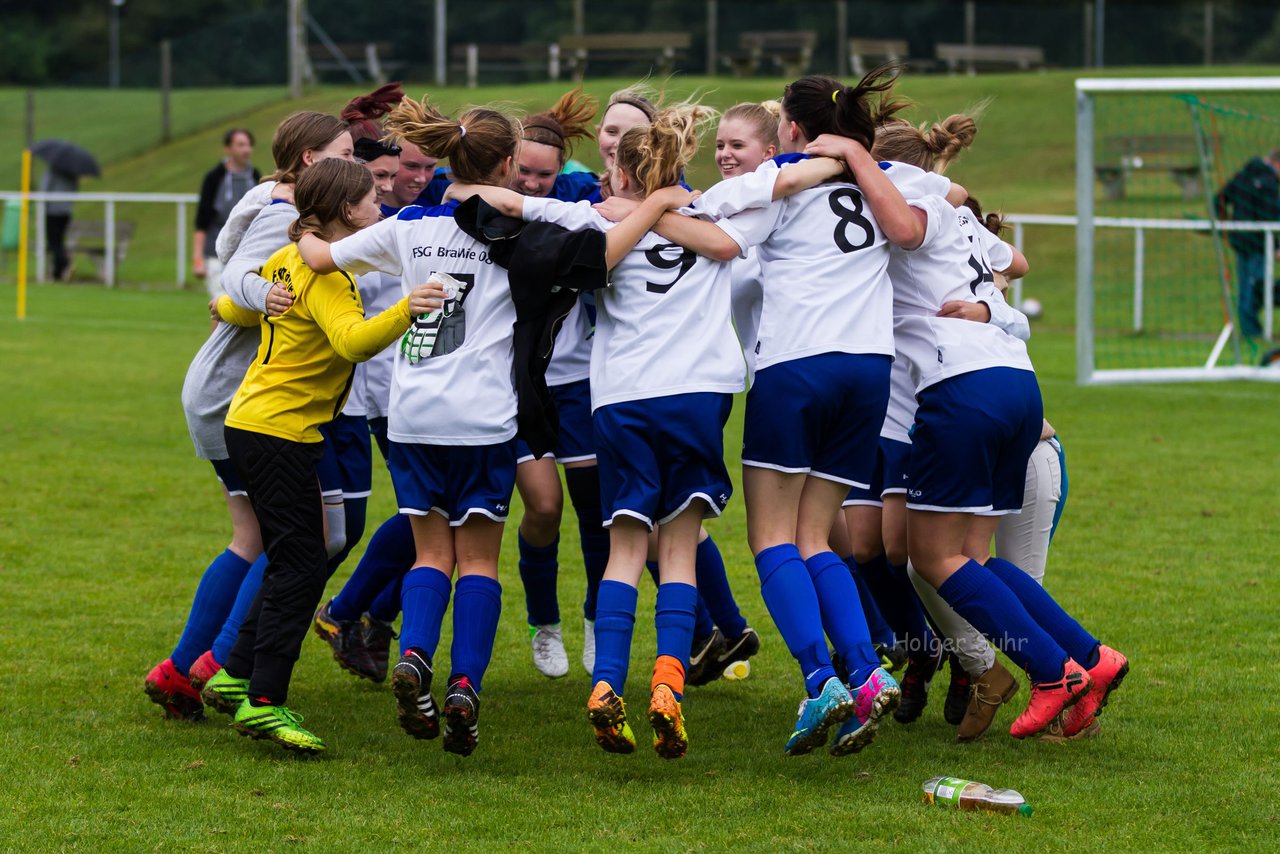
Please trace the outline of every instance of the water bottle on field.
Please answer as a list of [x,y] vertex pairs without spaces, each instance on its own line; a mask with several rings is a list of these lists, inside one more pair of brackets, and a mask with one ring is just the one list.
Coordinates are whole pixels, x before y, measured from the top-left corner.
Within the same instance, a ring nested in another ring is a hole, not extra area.
[[1011,789],[993,789],[984,783],[943,776],[934,776],[922,784],[923,802],[969,810],[1006,814],[1017,814],[1029,817],[1034,810],[1018,792]]

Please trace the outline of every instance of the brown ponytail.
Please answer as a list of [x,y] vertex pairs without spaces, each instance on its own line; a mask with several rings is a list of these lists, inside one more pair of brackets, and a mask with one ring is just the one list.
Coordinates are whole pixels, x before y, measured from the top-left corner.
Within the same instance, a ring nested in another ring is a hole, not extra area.
[[374,189],[373,180],[368,168],[353,162],[336,158],[325,158],[304,171],[299,178],[295,190],[295,204],[300,217],[289,226],[289,240],[296,242],[305,234],[313,233],[327,240],[332,226],[337,224],[352,232],[359,227],[349,219],[348,206],[357,204]]
[[278,127],[272,140],[272,154],[277,169],[268,179],[287,184],[295,183],[305,167],[303,157],[305,152],[323,149],[349,129],[345,121],[319,112],[305,111],[291,114]]
[[514,155],[520,135],[517,124],[498,111],[486,108],[471,108],[454,121],[440,112],[424,97],[420,102],[406,96],[386,117],[385,128],[389,137],[407,140],[431,156],[449,159],[452,172],[461,183],[495,184],[497,173],[506,159]]
[[984,227],[998,238],[1006,228],[1002,215],[995,211],[984,215],[980,202],[970,195],[963,204],[970,210]]
[[896,81],[900,66],[889,63],[872,70],[854,86],[846,86],[831,77],[812,75],[799,79],[786,87],[782,101],[782,108],[788,118],[799,126],[810,141],[823,134],[835,134],[856,140],[869,148],[873,143],[876,125],[898,111],[906,103],[889,99],[888,95]]
[[523,124],[523,140],[543,144],[558,149],[559,164],[562,168],[570,156],[575,143],[578,139],[594,137],[588,124],[595,118],[597,106],[595,99],[584,94],[581,87],[564,94],[550,110],[529,117]]
[[696,153],[701,129],[718,115],[713,109],[686,102],[658,111],[650,125],[630,128],[620,139],[616,155],[616,163],[632,183],[638,196],[645,197],[661,189],[679,184],[683,172]]

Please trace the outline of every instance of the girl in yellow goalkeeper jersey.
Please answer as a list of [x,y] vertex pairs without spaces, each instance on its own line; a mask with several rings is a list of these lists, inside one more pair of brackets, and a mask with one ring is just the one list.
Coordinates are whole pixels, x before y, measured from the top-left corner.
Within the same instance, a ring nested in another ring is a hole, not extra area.
[[[259,597],[244,622],[225,667],[206,684],[208,689],[239,688],[248,694],[234,716],[237,729],[256,738],[268,738],[290,749],[311,752],[324,750],[323,741],[300,726],[301,717],[284,706],[293,665],[328,576],[322,513],[316,470],[324,443],[318,428],[339,413],[350,390],[355,363],[367,360],[397,339],[409,328],[411,316],[440,308],[443,291],[436,285],[423,285],[379,315],[366,320],[355,282],[344,273],[316,274],[303,263],[294,242],[277,251],[263,266],[262,277],[287,286],[295,302],[279,317],[261,315],[261,347],[228,411],[225,434],[230,458],[243,480],[261,527],[269,562]],[[365,167],[340,159],[326,159],[307,170],[298,180],[295,195],[300,218],[289,228],[292,241],[310,233],[335,241],[371,224],[380,217],[371,176]],[[248,314],[225,297],[217,305],[223,320],[244,323]]]

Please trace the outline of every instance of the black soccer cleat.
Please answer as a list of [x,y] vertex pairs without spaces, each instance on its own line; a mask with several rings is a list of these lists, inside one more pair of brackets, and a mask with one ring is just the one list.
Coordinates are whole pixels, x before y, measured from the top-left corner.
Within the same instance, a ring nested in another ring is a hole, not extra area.
[[430,656],[416,649],[409,649],[395,667],[392,676],[392,688],[397,702],[397,715],[401,728],[408,734],[417,739],[435,739],[440,733],[439,715],[430,691],[433,672]]
[[391,642],[398,637],[391,624],[380,620],[367,613],[363,617],[364,644],[372,665],[371,679],[378,683],[385,681],[388,671]]
[[362,678],[374,679],[375,671],[374,664],[366,647],[364,626],[362,620],[337,620],[330,613],[331,599],[322,605],[316,612],[313,623],[314,633],[330,645],[334,658],[342,668]]
[[443,708],[444,726],[443,748],[447,751],[462,756],[468,756],[475,751],[478,740],[478,712],[480,703],[479,698],[467,676],[455,675],[450,680]]
[[949,658],[950,679],[943,711],[946,722],[954,726],[958,726],[964,718],[970,701],[970,693],[971,679],[969,675],[964,669],[956,656],[952,654]]

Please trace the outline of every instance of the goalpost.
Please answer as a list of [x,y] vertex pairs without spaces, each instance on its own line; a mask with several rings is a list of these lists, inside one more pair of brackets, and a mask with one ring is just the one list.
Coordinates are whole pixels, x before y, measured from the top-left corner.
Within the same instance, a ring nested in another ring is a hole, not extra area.
[[1081,384],[1242,379],[1280,381],[1280,353],[1275,342],[1276,254],[1280,246],[1280,162],[1267,162],[1280,148],[1280,77],[1077,79],[1077,378]]

